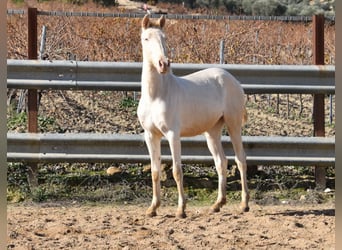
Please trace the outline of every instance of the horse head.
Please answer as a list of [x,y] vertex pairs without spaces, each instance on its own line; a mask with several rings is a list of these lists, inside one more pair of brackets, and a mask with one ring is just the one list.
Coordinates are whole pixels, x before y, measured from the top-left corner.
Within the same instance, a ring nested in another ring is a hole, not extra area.
[[168,72],[170,67],[170,61],[167,55],[167,51],[165,39],[165,35],[162,30],[165,24],[165,16],[162,15],[158,20],[154,22],[150,20],[149,15],[145,15],[142,21],[142,27],[141,40],[143,52],[143,58],[145,63],[146,61],[149,65],[154,67],[160,74],[164,74]]

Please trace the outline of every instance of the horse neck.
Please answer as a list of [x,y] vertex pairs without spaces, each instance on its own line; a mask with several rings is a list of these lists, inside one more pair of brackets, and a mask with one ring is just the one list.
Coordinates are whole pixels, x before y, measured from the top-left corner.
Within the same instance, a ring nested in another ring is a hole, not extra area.
[[142,75],[142,96],[147,96],[151,99],[155,99],[159,97],[161,97],[167,92],[166,90],[168,86],[168,80],[171,75],[171,68],[169,73],[163,74],[159,74],[155,68],[148,63],[143,62]]

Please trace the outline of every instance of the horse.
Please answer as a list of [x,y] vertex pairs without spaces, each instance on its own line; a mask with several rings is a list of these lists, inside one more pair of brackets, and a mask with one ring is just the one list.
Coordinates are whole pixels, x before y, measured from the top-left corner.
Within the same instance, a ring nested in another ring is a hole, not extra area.
[[222,129],[226,125],[234,150],[236,163],[240,172],[242,189],[240,207],[244,213],[248,211],[249,192],[247,185],[246,168],[247,170],[246,157],[242,142],[241,130],[247,119],[244,92],[238,80],[225,70],[220,68],[209,68],[181,77],[175,76],[172,72],[171,63],[167,55],[166,38],[163,30],[166,20],[163,14],[158,20],[151,20],[147,13],[143,18],[141,24],[141,39],[143,58],[141,80],[141,97],[139,101],[137,112],[139,121],[144,131],[144,137],[150,157],[153,195],[151,204],[146,212],[146,216],[157,216],[157,209],[160,205],[161,147],[161,138],[165,137],[168,141],[172,157],[172,169],[173,177],[177,185],[178,195],[178,207],[175,215],[180,218],[185,218],[186,202],[183,185],[183,173],[181,163],[181,137],[194,136],[204,134],[209,150],[213,157],[218,176],[218,194],[216,202],[210,208],[210,212],[219,212],[221,208],[226,202],[227,167],[228,161],[225,156],[221,141]]

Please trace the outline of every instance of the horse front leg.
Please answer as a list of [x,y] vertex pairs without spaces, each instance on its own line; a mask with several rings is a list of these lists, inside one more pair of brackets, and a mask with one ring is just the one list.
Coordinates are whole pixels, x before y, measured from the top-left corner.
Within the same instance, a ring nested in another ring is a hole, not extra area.
[[185,218],[186,216],[185,210],[186,204],[183,185],[183,173],[181,165],[181,147],[180,136],[172,132],[171,132],[167,134],[167,137],[172,155],[173,167],[173,176],[175,181],[176,181],[178,192],[178,208],[176,214],[177,218]]
[[157,209],[160,205],[160,184],[161,166],[160,168],[161,162],[161,148],[160,143],[161,137],[150,132],[145,131],[145,142],[146,142],[150,157],[151,161],[151,168],[152,184],[153,194],[152,201],[150,207],[146,210],[146,215],[152,217],[157,215],[156,211]]

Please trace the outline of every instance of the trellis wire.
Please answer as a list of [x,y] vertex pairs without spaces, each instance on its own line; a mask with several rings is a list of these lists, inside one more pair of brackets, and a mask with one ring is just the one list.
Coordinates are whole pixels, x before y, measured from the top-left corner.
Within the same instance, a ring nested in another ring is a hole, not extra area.
[[[278,21],[301,22],[312,22],[312,16],[253,16],[231,15],[201,15],[193,14],[195,15],[187,14],[164,14],[169,19],[181,19],[204,20],[225,20],[262,21]],[[56,16],[85,17],[112,17],[135,18],[139,18],[143,17],[146,13],[145,12],[137,13],[115,13],[93,12],[81,12],[59,11],[38,11],[38,15]],[[21,14],[25,14],[28,12],[25,10],[19,10],[7,9],[7,15]],[[335,22],[335,15],[333,16],[326,16],[325,19],[329,21]],[[157,14],[152,13],[151,16],[156,18],[162,14]]]

